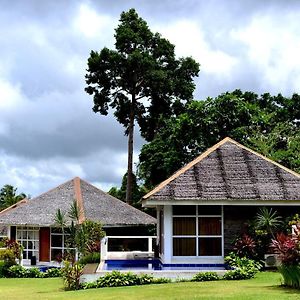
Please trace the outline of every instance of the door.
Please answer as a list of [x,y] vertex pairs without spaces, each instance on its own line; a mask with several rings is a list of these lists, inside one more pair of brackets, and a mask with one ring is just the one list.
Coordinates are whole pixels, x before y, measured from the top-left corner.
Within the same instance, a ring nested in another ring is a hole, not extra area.
[[43,261],[47,262],[50,261],[50,228],[46,227],[41,227],[40,230],[40,242],[39,261]]

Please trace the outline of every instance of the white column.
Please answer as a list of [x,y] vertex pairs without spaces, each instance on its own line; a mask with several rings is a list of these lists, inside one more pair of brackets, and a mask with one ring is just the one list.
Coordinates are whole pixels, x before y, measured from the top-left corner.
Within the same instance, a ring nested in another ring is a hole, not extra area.
[[101,249],[100,247],[101,254],[100,252],[101,261],[105,261],[103,260],[107,259],[107,255],[108,243],[108,239],[107,237],[103,237],[101,240],[101,245],[100,243]]
[[163,209],[164,209],[164,254],[163,263],[171,263],[172,257],[173,248],[172,237],[172,211],[172,206],[170,205],[165,205]]

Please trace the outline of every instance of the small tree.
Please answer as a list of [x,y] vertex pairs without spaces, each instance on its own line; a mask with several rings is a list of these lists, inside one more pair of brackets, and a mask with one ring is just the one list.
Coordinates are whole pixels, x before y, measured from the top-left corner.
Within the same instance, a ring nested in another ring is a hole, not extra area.
[[4,185],[2,189],[0,191],[0,211],[12,205],[25,198],[26,198],[26,195],[23,193],[17,194],[17,188],[15,188],[11,185]]

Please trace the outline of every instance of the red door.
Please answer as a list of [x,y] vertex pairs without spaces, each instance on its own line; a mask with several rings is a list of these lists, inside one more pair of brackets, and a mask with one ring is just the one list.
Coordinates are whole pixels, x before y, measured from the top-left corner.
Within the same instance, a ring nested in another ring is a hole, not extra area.
[[50,261],[50,228],[46,227],[42,227],[41,229],[40,227],[39,248],[39,261],[43,261],[47,262]]

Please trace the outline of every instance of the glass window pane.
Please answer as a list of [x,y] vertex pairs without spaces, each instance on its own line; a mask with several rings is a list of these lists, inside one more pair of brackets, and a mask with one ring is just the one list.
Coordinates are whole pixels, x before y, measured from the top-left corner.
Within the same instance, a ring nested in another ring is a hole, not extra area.
[[62,235],[51,235],[51,247],[62,247]]
[[25,251],[23,251],[23,259],[27,259],[27,252]]
[[173,235],[195,235],[196,233],[196,218],[194,217],[174,217],[173,220]]
[[199,205],[198,208],[198,215],[221,215],[221,206],[217,206]]
[[195,256],[196,254],[196,238],[173,238],[173,255],[176,256]]
[[51,259],[52,261],[56,261],[61,262],[62,258],[62,250],[60,249],[51,249]]
[[222,239],[220,238],[199,238],[199,256],[220,256],[222,255],[222,251],[221,247]]
[[198,223],[199,229],[198,227],[199,233],[199,235],[221,235],[221,217],[200,217]]
[[194,205],[175,205],[177,206],[173,206],[173,215],[196,215],[196,206]]

